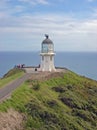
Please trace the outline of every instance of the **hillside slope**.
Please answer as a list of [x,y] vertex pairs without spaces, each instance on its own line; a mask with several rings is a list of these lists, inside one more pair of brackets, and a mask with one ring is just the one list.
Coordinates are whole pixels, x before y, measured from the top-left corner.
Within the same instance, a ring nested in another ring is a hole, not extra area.
[[[5,128],[4,130],[8,130],[8,124],[10,130],[40,130],[97,130],[97,82],[87,78],[83,77],[80,76],[72,72],[68,71],[66,72],[68,73],[52,73],[46,76],[42,79],[43,78],[35,79],[35,77],[33,81],[33,77],[28,80],[20,87],[14,91],[10,99],[7,100],[0,104],[0,110],[2,114],[2,115],[9,112],[10,110],[17,111],[21,116],[22,122],[18,120],[17,122],[20,122],[20,126],[21,126],[22,123],[22,127],[14,126],[12,129],[9,121],[6,127],[6,124],[5,126],[1,125],[2,130]],[[0,120],[5,118],[3,117],[5,116],[0,116]]]
[[24,71],[20,69],[16,68],[9,70],[8,73],[7,73],[2,77],[4,78],[0,78],[0,88],[2,87],[6,87],[4,86],[7,85],[7,84],[12,82],[12,81],[17,79],[23,76],[24,75]]

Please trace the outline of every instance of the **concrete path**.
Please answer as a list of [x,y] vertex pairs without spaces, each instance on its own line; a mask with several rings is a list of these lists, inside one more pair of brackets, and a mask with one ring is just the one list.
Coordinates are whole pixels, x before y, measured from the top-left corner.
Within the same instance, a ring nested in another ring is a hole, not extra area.
[[[26,74],[20,78],[18,79],[17,79],[11,83],[0,89],[0,102],[9,97],[13,90],[14,90],[18,87],[26,80],[30,78],[33,79],[37,79],[35,80],[39,79],[42,79],[52,73],[48,72],[42,72],[44,73],[37,71],[35,73],[35,69],[34,71],[35,67],[34,69],[32,68],[25,68]],[[57,72],[66,72],[67,70],[68,69],[62,68],[58,68],[57,66],[56,71]]]
[[0,89],[0,101],[2,101],[8,97],[11,93],[11,92],[21,85],[23,82],[30,78],[31,74],[32,73],[28,74],[30,73],[26,73],[26,74],[21,77],[22,78],[17,79],[10,84],[9,84],[4,87]]

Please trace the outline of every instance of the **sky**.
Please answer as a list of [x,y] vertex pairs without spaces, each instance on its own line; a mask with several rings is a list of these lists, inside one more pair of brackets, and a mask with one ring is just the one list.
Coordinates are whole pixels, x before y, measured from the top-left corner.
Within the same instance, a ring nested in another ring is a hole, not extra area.
[[92,52],[97,51],[97,0],[0,0],[0,51],[39,51],[41,46],[42,41],[45,39],[44,34],[48,34],[50,39],[53,41],[54,45],[56,51],[83,51]]

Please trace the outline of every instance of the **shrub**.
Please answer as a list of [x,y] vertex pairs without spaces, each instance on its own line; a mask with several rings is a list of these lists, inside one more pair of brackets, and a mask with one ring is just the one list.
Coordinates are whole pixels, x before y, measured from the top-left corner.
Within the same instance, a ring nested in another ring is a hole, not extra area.
[[75,105],[72,99],[73,98],[68,98],[64,96],[65,97],[60,97],[59,99],[65,104],[72,108],[75,107],[77,107],[76,104]]
[[74,88],[73,85],[69,84],[71,85],[66,85],[66,88],[70,90],[72,90]]
[[66,91],[63,87],[59,86],[51,88],[54,90],[54,91],[62,93]]
[[72,112],[74,113],[74,115],[79,117],[86,121],[94,122],[93,121],[93,120],[95,117],[93,114],[88,111],[76,109],[75,108]]
[[35,83],[34,85],[33,83],[33,89],[35,90],[39,90],[40,88],[40,84],[39,83]]
[[39,112],[38,112],[41,108],[38,103],[37,103],[32,100],[27,104],[25,105],[27,114],[33,117],[34,118],[39,118]]
[[43,121],[44,122],[47,124],[51,123],[58,124],[59,120],[57,117],[57,115],[51,112],[45,111],[40,111],[39,114],[40,117]]
[[43,109],[44,108],[41,108],[40,104],[33,102],[35,101],[30,101],[26,106],[25,104],[26,110],[28,114],[28,115],[32,116],[36,121],[37,118],[44,122],[46,124],[52,123],[57,124],[58,124],[59,120],[56,114],[53,113]]
[[54,100],[50,100],[52,101],[47,101],[47,104],[51,107],[57,106],[57,102]]

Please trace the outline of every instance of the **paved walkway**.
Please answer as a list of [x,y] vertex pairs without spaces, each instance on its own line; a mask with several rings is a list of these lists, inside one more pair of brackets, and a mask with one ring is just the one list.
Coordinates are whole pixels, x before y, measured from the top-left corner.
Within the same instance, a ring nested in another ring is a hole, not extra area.
[[[11,83],[0,89],[0,101],[2,101],[10,96],[11,92],[21,85],[23,82],[30,78],[33,79],[42,79],[50,74],[50,72],[40,72],[38,71],[34,72],[36,71],[32,68],[25,68],[26,73],[25,74],[25,75],[18,79],[17,79]],[[65,72],[68,70],[64,68],[58,68],[57,67],[56,72]]]
[[27,73],[26,74],[21,77],[22,78],[17,79],[10,84],[9,84],[4,87],[0,89],[0,101],[2,101],[3,100],[11,94],[11,92],[21,85],[24,81],[30,78],[31,74]]

